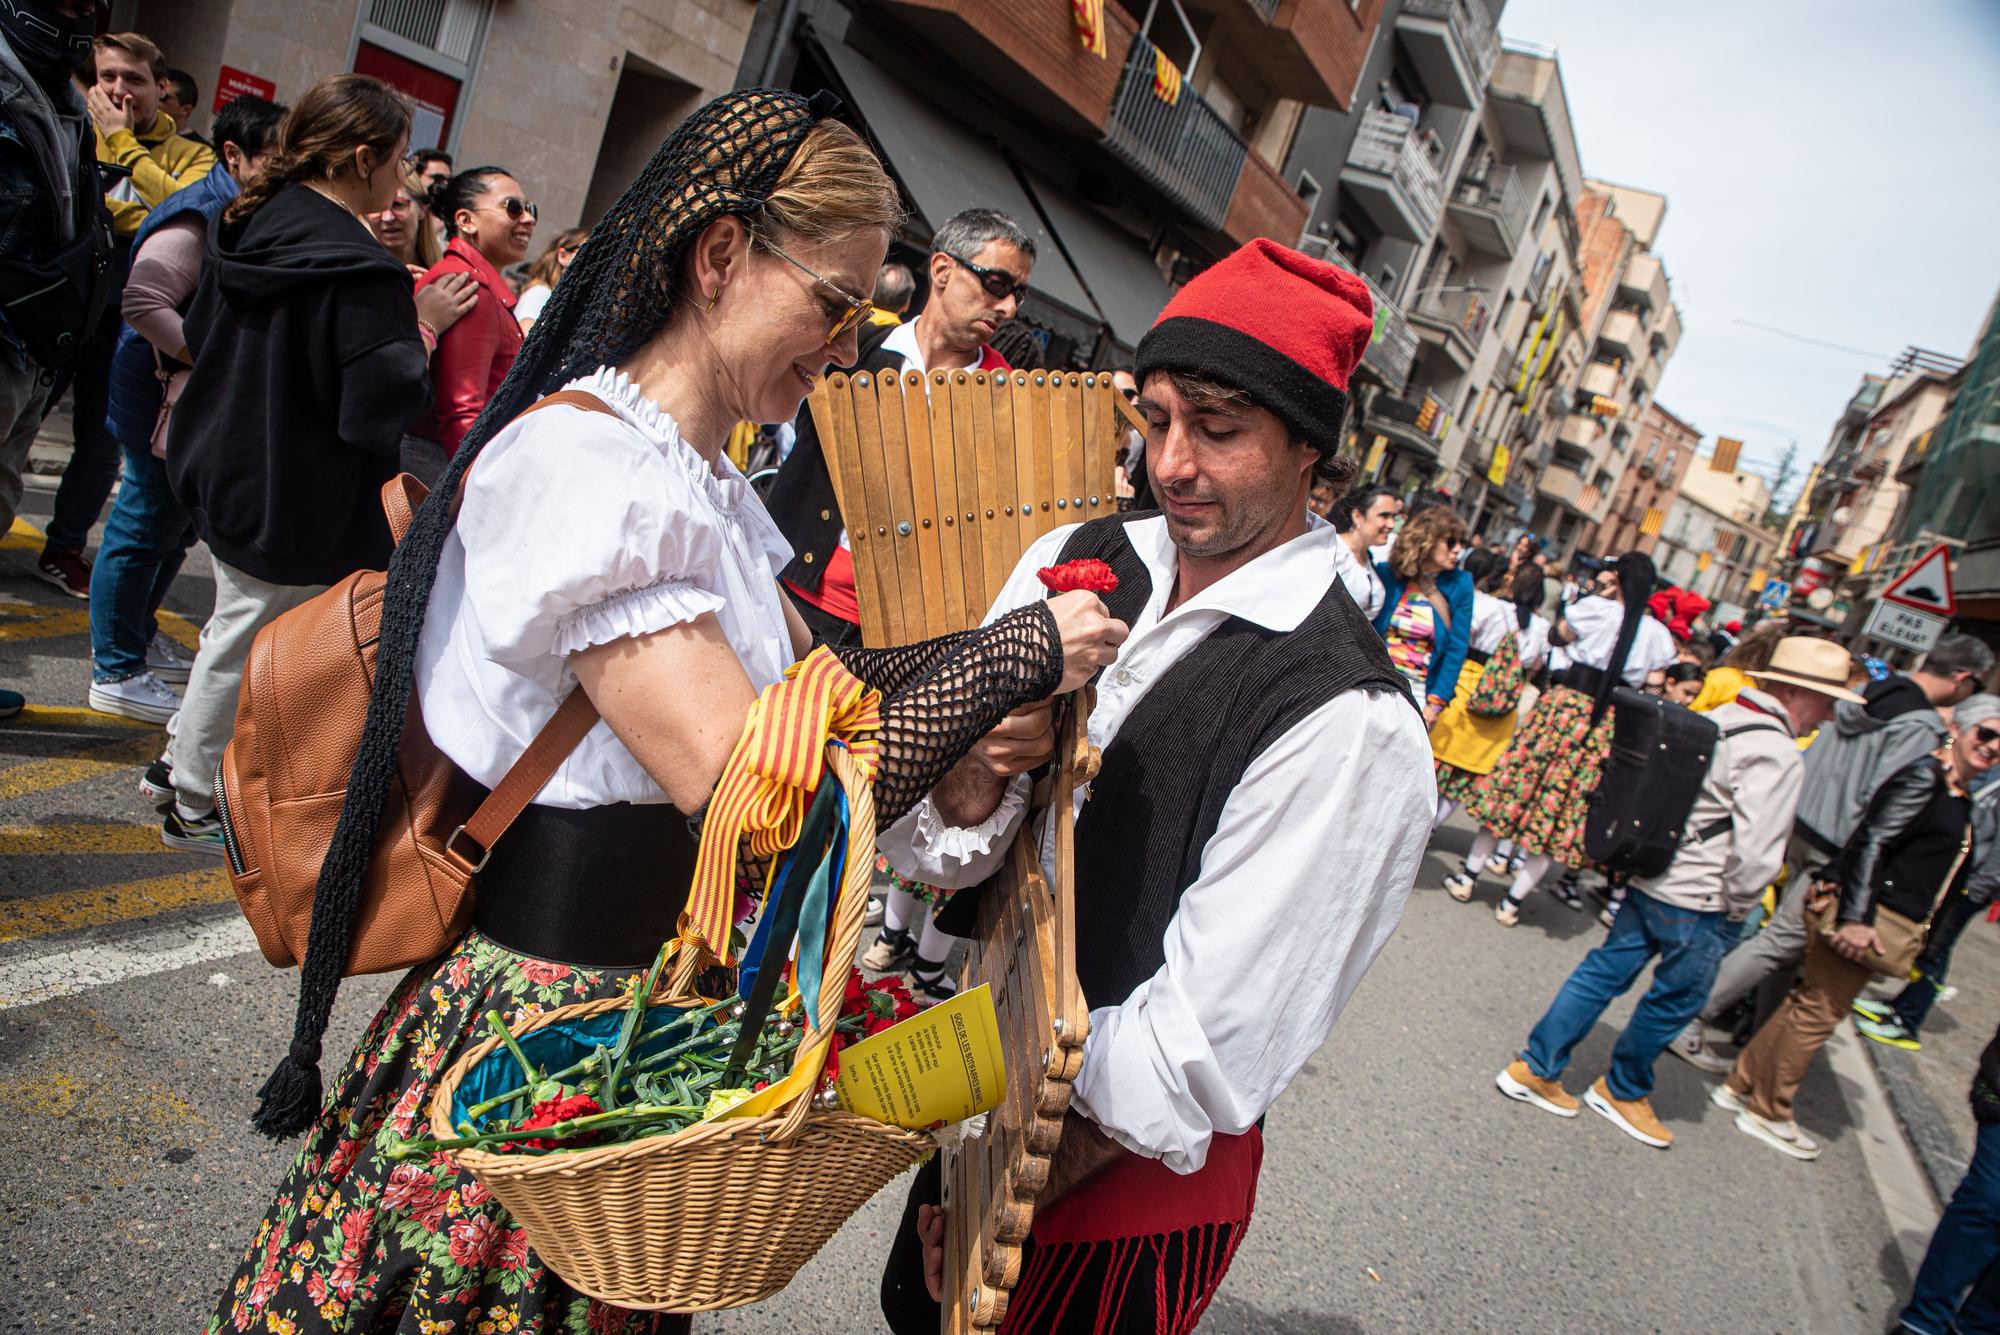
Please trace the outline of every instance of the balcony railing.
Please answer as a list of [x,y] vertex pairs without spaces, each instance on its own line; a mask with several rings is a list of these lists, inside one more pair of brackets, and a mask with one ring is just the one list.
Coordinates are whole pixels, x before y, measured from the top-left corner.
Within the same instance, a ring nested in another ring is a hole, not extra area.
[[1399,391],[1407,380],[1414,362],[1419,340],[1401,309],[1380,288],[1373,279],[1359,270],[1337,250],[1329,248],[1325,256],[1330,262],[1357,274],[1367,286],[1373,299],[1374,333],[1362,360],[1394,391]]
[[1482,97],[1498,54],[1499,44],[1493,22],[1482,0],[1406,0],[1400,13],[1406,18],[1439,21],[1446,27],[1470,78],[1469,86],[1475,97]]
[[1378,223],[1404,240],[1424,240],[1434,231],[1442,205],[1443,189],[1440,173],[1417,126],[1405,116],[1373,109],[1364,113],[1342,174],[1343,184],[1358,191],[1365,208],[1372,202],[1386,203],[1390,211],[1387,215],[1370,208]]
[[1262,19],[1267,24],[1271,23],[1275,18],[1282,0],[1248,0],[1249,5]]
[[1524,289],[1524,297],[1531,309],[1538,306],[1546,287],[1549,276],[1553,269],[1554,253],[1550,252],[1539,257],[1532,269]]
[[1461,176],[1452,191],[1451,204],[1468,217],[1466,231],[1469,239],[1492,253],[1511,256],[1519,245],[1526,222],[1527,206],[1526,191],[1521,187],[1516,168],[1490,163],[1480,174],[1469,171]]
[[1220,228],[1226,216],[1248,153],[1243,140],[1193,88],[1183,84],[1178,100],[1171,106],[1154,93],[1155,48],[1141,37],[1134,40],[1114,102],[1105,142],[1112,152],[1206,228]]
[[1444,329],[1463,344],[1468,357],[1474,354],[1490,320],[1490,309],[1478,293],[1470,290],[1453,291],[1433,288],[1422,295],[1416,305],[1417,312],[1428,323]]

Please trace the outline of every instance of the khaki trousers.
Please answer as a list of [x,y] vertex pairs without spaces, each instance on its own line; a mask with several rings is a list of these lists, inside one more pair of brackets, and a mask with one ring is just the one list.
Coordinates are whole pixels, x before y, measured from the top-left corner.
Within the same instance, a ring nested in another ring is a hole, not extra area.
[[1865,985],[1876,976],[1870,969],[1841,957],[1819,934],[1815,917],[1808,917],[1804,979],[1740,1055],[1726,1082],[1757,1116],[1779,1123],[1792,1120],[1794,1097],[1812,1060],[1848,1012]]

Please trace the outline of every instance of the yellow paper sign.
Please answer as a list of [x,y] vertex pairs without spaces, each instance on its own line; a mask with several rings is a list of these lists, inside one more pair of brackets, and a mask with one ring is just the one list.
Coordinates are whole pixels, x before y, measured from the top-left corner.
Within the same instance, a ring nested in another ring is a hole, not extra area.
[[844,1110],[912,1130],[957,1122],[998,1106],[1005,1094],[1005,1065],[990,986],[980,985],[841,1051],[835,1090]]

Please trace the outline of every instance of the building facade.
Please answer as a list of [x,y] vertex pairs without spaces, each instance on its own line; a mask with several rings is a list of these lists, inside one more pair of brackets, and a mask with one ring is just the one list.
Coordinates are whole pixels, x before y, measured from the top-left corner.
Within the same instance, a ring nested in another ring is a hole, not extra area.
[[1781,535],[1767,524],[1771,496],[1767,482],[1751,472],[1716,470],[1713,455],[1686,468],[1676,499],[1667,514],[1653,554],[1663,579],[1709,598],[1716,606],[1710,621],[1719,622],[1738,617],[1756,601],[1772,571]]
[[611,0],[583,5],[541,0],[137,0],[114,0],[111,29],[144,32],[200,83],[205,125],[220,92],[267,88],[287,102],[320,77],[352,70],[372,74],[402,89],[417,107],[411,147],[443,146],[461,166],[500,164],[521,180],[537,201],[544,233],[595,219],[624,190],[654,150],[692,109],[733,86],[757,5],[751,0]]
[[1646,403],[1630,462],[1618,484],[1604,520],[1585,535],[1581,545],[1590,552],[1607,557],[1634,550],[1651,556],[1699,448],[1700,432],[1653,401]]
[[2000,296],[1991,305],[1943,419],[1922,446],[1912,448],[1899,475],[1908,488],[1906,508],[1898,529],[1898,546],[1917,557],[1935,541],[1959,544],[1955,575],[1960,627],[2000,646]]

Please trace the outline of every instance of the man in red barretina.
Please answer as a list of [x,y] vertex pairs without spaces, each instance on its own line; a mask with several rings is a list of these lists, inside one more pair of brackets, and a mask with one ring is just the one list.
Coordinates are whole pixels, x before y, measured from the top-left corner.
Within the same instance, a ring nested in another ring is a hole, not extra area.
[[[1192,1331],[1246,1231],[1254,1202],[1265,1114],[1315,1050],[1399,919],[1427,840],[1436,792],[1424,722],[1382,645],[1336,575],[1338,533],[1306,508],[1316,479],[1344,490],[1357,470],[1339,451],[1350,375],[1372,336],[1372,299],[1358,276],[1260,239],[1188,282],[1137,347],[1149,477],[1163,510],[1120,514],[1053,531],[1023,554],[990,617],[1045,596],[1042,578],[1086,579],[1131,631],[1114,666],[1100,675],[1088,731],[1104,757],[1097,778],[1076,796],[1077,969],[1092,1024],[1070,1111],[1002,1330],[1008,1333]],[[943,886],[976,887],[996,869],[1015,838],[1034,838],[1050,868],[1054,839],[1023,825],[1028,770],[1053,752],[1046,708],[1014,715],[879,841],[899,873]],[[883,1308],[898,1335],[937,1330],[938,1180],[934,1165],[919,1175],[883,1281]],[[970,924],[975,892],[964,891],[940,922]]]

